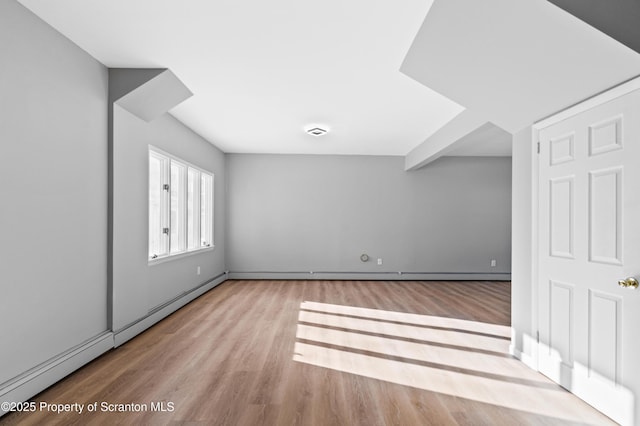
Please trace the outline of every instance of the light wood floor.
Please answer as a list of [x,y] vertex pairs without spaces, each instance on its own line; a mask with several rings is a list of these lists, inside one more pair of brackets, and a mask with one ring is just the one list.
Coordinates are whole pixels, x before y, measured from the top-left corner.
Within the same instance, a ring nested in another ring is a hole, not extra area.
[[[610,424],[606,417],[508,355],[510,332],[510,284],[506,282],[227,281],[124,345],[109,352],[35,397],[34,402],[98,404],[98,412],[57,414],[43,412],[11,414],[0,419],[0,423],[12,425],[69,424],[346,425],[435,425]],[[139,404],[150,411],[134,413],[101,412],[101,404]],[[165,412],[152,411],[151,403],[164,402]]]

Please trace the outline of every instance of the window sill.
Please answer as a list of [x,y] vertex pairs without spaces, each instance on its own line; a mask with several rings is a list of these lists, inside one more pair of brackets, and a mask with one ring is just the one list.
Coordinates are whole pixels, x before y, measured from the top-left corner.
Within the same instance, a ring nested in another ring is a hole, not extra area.
[[202,248],[185,252],[168,255],[163,256],[152,259],[148,259],[148,266],[152,266],[174,260],[181,259],[194,255],[212,251],[216,248],[214,244],[212,247]]

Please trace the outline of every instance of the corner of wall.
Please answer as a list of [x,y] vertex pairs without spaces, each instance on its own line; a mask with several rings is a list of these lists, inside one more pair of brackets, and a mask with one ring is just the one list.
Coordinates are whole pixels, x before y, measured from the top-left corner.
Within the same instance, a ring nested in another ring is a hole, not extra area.
[[533,273],[533,197],[533,165],[534,155],[532,127],[528,127],[513,135],[512,174],[512,334],[511,353],[531,367],[535,363],[537,347],[536,329],[537,325],[534,306],[536,297]]

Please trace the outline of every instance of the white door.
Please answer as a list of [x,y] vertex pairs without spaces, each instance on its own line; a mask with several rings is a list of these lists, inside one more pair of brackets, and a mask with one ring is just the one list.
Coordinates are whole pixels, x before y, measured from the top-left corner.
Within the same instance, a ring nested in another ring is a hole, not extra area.
[[538,270],[539,370],[621,424],[640,425],[640,290],[619,285],[619,281],[631,277],[640,278],[640,90],[635,90],[540,130],[538,221]]

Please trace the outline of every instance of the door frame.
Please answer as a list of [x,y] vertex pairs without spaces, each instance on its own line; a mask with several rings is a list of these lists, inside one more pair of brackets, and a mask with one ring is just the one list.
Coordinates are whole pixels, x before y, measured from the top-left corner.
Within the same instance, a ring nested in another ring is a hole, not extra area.
[[531,331],[534,335],[531,355],[526,353],[526,359],[522,359],[529,367],[539,371],[539,364],[538,353],[540,348],[539,341],[539,331],[540,327],[538,311],[539,283],[539,234],[540,223],[539,210],[539,168],[540,164],[538,146],[540,142],[539,136],[540,130],[600,105],[640,89],[640,76],[636,76],[567,108],[535,122],[532,126],[531,134],[532,170],[531,183],[532,207],[531,246],[532,251],[531,274]]

